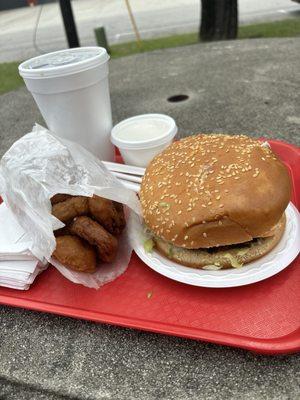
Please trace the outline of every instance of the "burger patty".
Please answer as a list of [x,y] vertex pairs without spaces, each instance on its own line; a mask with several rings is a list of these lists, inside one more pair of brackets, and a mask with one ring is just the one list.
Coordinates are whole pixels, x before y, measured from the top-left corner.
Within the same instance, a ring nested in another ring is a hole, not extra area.
[[265,238],[255,238],[252,240],[247,242],[236,244],[229,245],[223,246],[213,247],[205,249],[209,254],[214,254],[221,251],[229,251],[233,249],[240,249],[249,247],[249,248],[257,244],[261,244],[261,241]]
[[283,215],[273,236],[262,238],[257,238],[247,242],[234,245],[223,246],[204,249],[186,249],[175,246],[157,237],[153,238],[157,250],[171,260],[188,267],[199,269],[207,269],[238,268],[245,264],[250,262],[263,256],[273,249],[280,240],[284,232],[286,221],[285,215]]

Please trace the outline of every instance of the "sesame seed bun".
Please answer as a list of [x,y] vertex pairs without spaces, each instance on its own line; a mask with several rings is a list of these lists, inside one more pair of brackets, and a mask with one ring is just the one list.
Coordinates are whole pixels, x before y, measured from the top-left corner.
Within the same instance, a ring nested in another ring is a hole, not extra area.
[[153,159],[147,169],[142,181],[140,195],[145,223],[156,236],[173,245],[190,249],[217,247],[248,242],[256,238],[275,236],[274,230],[290,200],[290,180],[286,168],[266,144],[243,135],[232,136],[215,134],[209,135],[200,134],[175,142]]
[[284,232],[285,224],[286,222],[284,213],[283,216],[273,229],[274,235],[268,237],[256,239],[242,244],[222,247],[215,247],[212,252],[208,249],[197,249],[193,250],[175,246],[159,238],[154,237],[155,247],[164,255],[168,258],[180,264],[190,267],[200,269],[202,268],[210,270],[231,268],[232,267],[236,268],[255,260],[263,256],[272,250],[280,240]]

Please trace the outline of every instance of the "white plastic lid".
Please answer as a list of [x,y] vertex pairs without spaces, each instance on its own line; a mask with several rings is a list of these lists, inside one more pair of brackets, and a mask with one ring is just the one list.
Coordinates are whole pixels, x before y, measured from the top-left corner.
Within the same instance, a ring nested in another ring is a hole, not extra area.
[[111,140],[113,144],[122,149],[146,149],[164,144],[173,139],[178,130],[174,119],[164,114],[142,114],[124,120],[113,127],[111,134]]
[[24,78],[44,78],[62,76],[80,72],[102,64],[109,60],[109,56],[105,48],[99,47],[82,47],[78,48],[75,48],[63,50],[45,54],[37,57],[32,58],[24,62],[19,65],[19,73]]

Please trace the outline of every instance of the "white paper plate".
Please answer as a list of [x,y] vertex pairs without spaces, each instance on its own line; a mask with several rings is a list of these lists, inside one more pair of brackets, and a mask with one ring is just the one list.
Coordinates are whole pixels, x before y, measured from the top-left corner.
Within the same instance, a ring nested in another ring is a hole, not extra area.
[[[141,240],[141,236],[135,235],[135,240],[133,240],[133,247],[137,255],[151,268],[157,272],[173,280],[196,286],[218,288],[233,287],[245,285],[260,281],[270,277],[281,271],[289,265],[297,256],[300,250],[300,219],[299,212],[291,202],[286,210],[287,223],[283,237],[273,250],[263,257],[238,269],[230,269],[215,271],[199,270],[183,266],[172,261],[166,258],[157,252],[147,253],[144,248]],[[137,220],[133,220],[133,225],[135,232],[142,232],[142,226]]]

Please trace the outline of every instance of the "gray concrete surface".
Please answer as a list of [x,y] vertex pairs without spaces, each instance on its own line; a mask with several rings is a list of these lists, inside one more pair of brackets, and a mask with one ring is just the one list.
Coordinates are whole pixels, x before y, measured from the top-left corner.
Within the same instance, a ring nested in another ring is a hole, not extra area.
[[[107,399],[147,399],[268,400],[292,400],[300,398],[300,355],[270,357],[257,355],[245,351],[188,340],[75,320],[2,306],[0,310],[0,399],[10,400]],[[161,112],[171,114],[177,121],[181,137],[197,131],[243,133],[271,138],[278,138],[300,145],[299,87],[300,83],[299,60],[299,39],[281,39],[215,43],[187,47],[139,55],[112,61],[110,77],[114,122],[138,113],[151,112]],[[0,97],[0,150],[1,154],[20,136],[30,130],[35,120],[41,121],[39,113],[31,97],[24,88]],[[168,96],[185,92],[191,99],[181,103],[167,103]]]
[[155,400],[159,399],[204,400],[251,400],[295,400],[299,398],[299,380],[300,362],[299,355],[272,357],[261,356],[239,350],[193,341],[102,325],[32,312],[3,307],[0,310],[1,363],[0,368],[0,395],[6,390],[5,400],[76,399],[98,399]]
[[[243,133],[270,138],[279,138],[293,143],[300,144],[299,82],[300,38],[282,39],[250,40],[221,42],[183,47],[142,54],[110,61],[110,81],[113,115],[115,123],[130,116],[147,112],[160,112],[169,114],[177,120],[180,136],[198,132],[220,132]],[[1,142],[0,155],[20,136],[31,130],[34,121],[43,122],[31,95],[24,88],[15,92],[7,93],[1,97],[0,119],[0,138]],[[188,94],[189,100],[179,103],[168,103],[167,98],[178,94]]]
[[[141,35],[143,39],[187,32],[194,32],[198,30],[200,18],[201,0],[153,0],[149,1],[129,0]],[[134,40],[134,35],[124,0],[72,0],[73,7],[79,35],[82,45],[95,45],[94,28],[100,26],[105,26],[109,44]],[[36,7],[26,7],[15,10],[0,12],[0,62],[20,60],[38,55],[38,51],[33,47],[33,35],[40,9],[40,5]],[[300,10],[300,5],[288,0],[239,0],[239,24],[269,21],[299,16]],[[43,6],[38,26],[36,38],[37,45],[41,51],[47,52],[61,49],[67,46],[61,15],[58,2]]]

